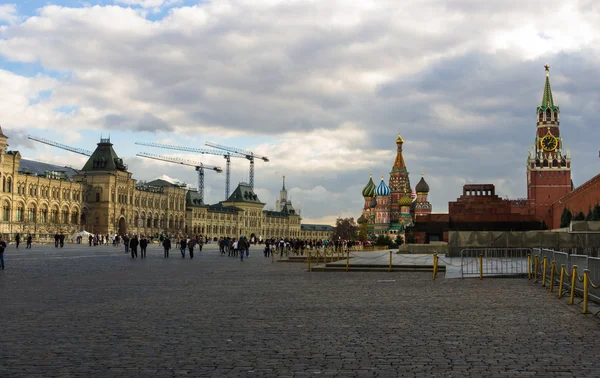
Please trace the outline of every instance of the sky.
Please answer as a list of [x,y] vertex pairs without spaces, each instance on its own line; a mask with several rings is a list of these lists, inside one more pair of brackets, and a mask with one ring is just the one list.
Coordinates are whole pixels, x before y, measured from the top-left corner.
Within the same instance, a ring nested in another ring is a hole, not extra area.
[[[545,76],[544,65],[549,64],[554,100],[561,108],[561,135],[572,156],[573,180],[577,187],[598,173],[598,138],[596,110],[600,101],[600,22],[600,5],[596,1],[444,0],[352,0],[108,0],[94,1],[0,0],[0,123],[12,150],[19,150],[24,158],[81,168],[87,158],[27,140],[29,134],[92,151],[101,137],[110,137],[115,149],[139,181],[160,177],[196,185],[195,169],[136,157],[138,151],[185,158],[225,168],[223,157],[184,153],[134,145],[135,141],[168,143],[203,149],[205,141],[246,149],[269,158],[269,162],[256,161],[255,191],[269,210],[274,208],[283,177],[295,208],[301,211],[304,223],[333,223],[337,217],[359,217],[364,201],[360,193],[372,173],[377,184],[382,174],[387,178],[394,162],[398,132],[404,138],[404,157],[414,186],[424,171],[434,212],[447,212],[448,202],[457,199],[465,183],[493,183],[502,198],[526,197],[525,161],[535,138],[536,108],[541,102]],[[207,171],[205,178],[205,202],[214,203],[224,199],[225,174]],[[236,158],[232,162],[232,191],[239,181],[248,181],[248,161]]]

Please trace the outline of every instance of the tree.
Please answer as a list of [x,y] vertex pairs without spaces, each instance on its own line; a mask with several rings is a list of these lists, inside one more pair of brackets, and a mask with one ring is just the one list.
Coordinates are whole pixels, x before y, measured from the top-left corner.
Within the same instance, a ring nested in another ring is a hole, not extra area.
[[588,211],[588,213],[585,219],[587,221],[592,221],[593,215],[593,213],[591,207],[590,207]]
[[358,225],[358,235],[357,237],[359,241],[365,242],[369,239],[368,228],[367,224],[365,223]]
[[395,241],[396,246],[398,247],[402,245],[403,243],[404,245],[404,241],[401,235],[397,235]]
[[585,219],[585,214],[581,211],[575,215],[572,219],[572,221],[584,221]]
[[569,227],[570,224],[572,219],[572,215],[570,211],[565,207],[563,210],[560,221],[560,228]]
[[592,215],[592,221],[600,221],[600,204],[596,204],[594,207]]
[[376,240],[375,243],[376,245],[381,246],[387,245],[387,241],[385,236],[383,235],[379,235]]
[[405,234],[406,240],[406,244],[415,244],[416,242],[416,238],[415,240],[414,234],[411,228],[408,228]]
[[335,241],[336,240],[357,240],[358,228],[354,218],[337,218],[333,237]]

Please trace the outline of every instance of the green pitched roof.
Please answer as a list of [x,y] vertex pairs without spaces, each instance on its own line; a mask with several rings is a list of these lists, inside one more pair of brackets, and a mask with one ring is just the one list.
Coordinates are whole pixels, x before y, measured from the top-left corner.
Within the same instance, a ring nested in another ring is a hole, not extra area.
[[126,171],[127,167],[118,156],[112,147],[113,146],[109,139],[101,139],[100,143],[97,144],[97,147],[84,166],[81,171],[115,171],[117,170]]
[[262,203],[258,198],[258,196],[254,193],[252,188],[248,184],[244,183],[240,183],[230,196],[226,202],[242,202],[262,204]]
[[545,110],[549,108],[553,110],[557,110],[560,108],[554,104],[552,92],[548,73],[546,76],[541,106],[537,108],[538,112],[540,108],[541,109]]

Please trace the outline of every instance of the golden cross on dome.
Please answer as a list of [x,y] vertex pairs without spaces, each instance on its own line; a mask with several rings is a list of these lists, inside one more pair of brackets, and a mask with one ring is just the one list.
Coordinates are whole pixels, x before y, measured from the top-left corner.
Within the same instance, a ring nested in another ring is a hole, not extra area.
[[424,167],[422,167],[422,178],[424,175]]
[[547,63],[544,67],[546,72],[547,77],[548,76],[550,67]]

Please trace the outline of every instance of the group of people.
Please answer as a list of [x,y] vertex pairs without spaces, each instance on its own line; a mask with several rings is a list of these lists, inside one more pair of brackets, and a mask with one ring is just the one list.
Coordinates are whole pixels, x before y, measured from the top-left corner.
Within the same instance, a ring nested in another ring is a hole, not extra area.
[[[26,239],[26,249],[31,249],[32,245],[32,241],[33,239],[31,234],[29,234]],[[20,233],[17,233],[15,237],[15,244],[17,249],[19,249],[19,246],[21,242],[21,237]]]
[[240,256],[241,261],[243,262],[244,256],[249,257],[250,242],[245,236],[241,236],[238,238],[232,238],[228,237],[224,238],[220,238],[218,241],[219,250],[222,256],[227,252],[229,257],[235,257]]

